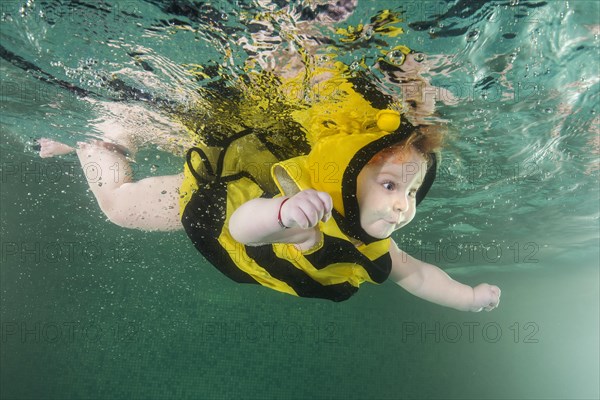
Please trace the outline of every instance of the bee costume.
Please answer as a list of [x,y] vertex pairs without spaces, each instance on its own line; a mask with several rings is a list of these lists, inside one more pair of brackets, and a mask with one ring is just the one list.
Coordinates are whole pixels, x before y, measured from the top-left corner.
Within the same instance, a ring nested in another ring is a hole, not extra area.
[[[342,301],[351,297],[363,282],[383,283],[391,272],[390,238],[378,239],[369,236],[360,225],[356,188],[358,173],[376,153],[407,138],[416,129],[393,110],[377,110],[355,90],[355,85],[346,80],[336,87],[331,100],[320,102],[308,109],[295,112],[294,117],[310,147],[302,140],[297,141],[301,155],[288,159],[282,159],[277,148],[268,141],[268,133],[250,128],[244,129],[220,145],[221,149],[215,155],[205,146],[191,148],[187,154],[184,172],[185,178],[180,191],[180,212],[182,224],[193,243],[206,259],[224,274],[236,282],[258,284],[292,295]],[[228,227],[230,217],[237,208],[249,200],[260,197],[291,196],[307,188],[329,193],[333,200],[332,218],[318,224],[322,236],[318,245],[307,251],[301,252],[292,244],[279,243],[250,246],[238,243],[231,236]],[[424,198],[435,178],[437,157],[430,155],[425,179],[417,194],[417,204]]]

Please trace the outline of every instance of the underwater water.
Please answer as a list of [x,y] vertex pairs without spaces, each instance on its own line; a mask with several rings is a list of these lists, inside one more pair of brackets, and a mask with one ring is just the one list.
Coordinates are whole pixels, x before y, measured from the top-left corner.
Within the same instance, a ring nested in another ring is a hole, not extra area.
[[[0,256],[0,398],[7,399],[249,398],[254,399],[597,399],[599,395],[599,279],[600,29],[599,1],[361,1],[348,19],[320,26],[314,22],[325,9],[325,1],[151,0],[77,1],[3,0],[0,4]],[[425,76],[437,89],[424,93],[437,103],[437,117],[450,128],[438,178],[411,225],[393,235],[401,247],[414,256],[441,267],[454,278],[467,284],[492,283],[503,289],[499,308],[489,313],[465,313],[439,307],[410,296],[390,281],[378,286],[365,284],[350,300],[340,303],[293,297],[259,287],[232,283],[203,260],[183,232],[164,233],[127,230],[106,222],[84,179],[95,171],[81,171],[74,155],[41,160],[33,147],[34,138],[47,137],[70,144],[101,136],[103,123],[116,121],[145,140],[135,163],[136,177],[178,173],[183,164],[181,155],[166,145],[154,146],[152,138],[182,135],[181,121],[219,119],[218,109],[206,103],[204,88],[243,79],[249,56],[256,60],[250,69],[261,70],[277,46],[289,46],[305,36],[305,24],[330,39],[310,57],[334,57],[370,76],[392,95],[400,92],[372,67],[382,56],[394,63],[392,48],[401,44],[424,54]],[[386,8],[396,13],[402,34],[348,27],[366,26]],[[271,21],[268,35],[257,42],[257,20]],[[192,113],[206,105],[201,117]]]

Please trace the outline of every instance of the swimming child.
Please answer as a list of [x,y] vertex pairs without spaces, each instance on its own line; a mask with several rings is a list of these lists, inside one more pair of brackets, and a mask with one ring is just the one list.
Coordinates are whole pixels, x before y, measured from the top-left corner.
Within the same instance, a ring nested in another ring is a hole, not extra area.
[[[127,134],[106,126],[104,140],[78,144],[76,149],[48,139],[40,139],[41,157],[47,157],[76,151],[83,168],[91,161],[102,173],[100,179],[88,183],[102,210],[112,222],[124,227],[148,230],[175,230],[183,227],[199,252],[221,272],[236,282],[257,284],[291,295],[341,301],[350,298],[364,282],[381,283],[390,278],[412,294],[437,304],[468,311],[492,310],[499,305],[500,288],[484,283],[473,288],[455,281],[439,268],[416,259],[399,249],[391,235],[409,223],[435,180],[441,135],[434,127],[424,125],[433,108],[433,98],[422,95],[430,86],[420,77],[421,57],[404,46],[397,46],[382,59],[379,68],[390,82],[402,88],[404,104],[396,103],[363,79],[347,79],[347,68],[332,60],[307,67],[305,59],[317,60],[314,54],[307,58],[291,47],[275,47],[271,58],[286,60],[272,65],[286,66],[280,70],[267,63],[259,68],[267,74],[249,74],[248,97],[255,95],[257,106],[244,114],[250,122],[242,122],[234,133],[221,135],[222,127],[203,121],[189,131],[204,131],[187,152],[183,174],[132,181],[128,153],[135,153],[135,145]],[[309,89],[305,92],[287,91],[284,96],[310,97],[308,104],[278,116],[259,81],[270,74],[287,88]],[[321,14],[337,21],[345,18],[356,6],[356,1],[345,1],[342,8],[321,8]],[[394,17],[385,11],[376,20],[384,31],[389,29],[386,22]],[[245,110],[217,107],[227,120]],[[304,51],[318,52],[321,46],[304,46]],[[412,116],[411,122],[401,112],[406,109]],[[257,36],[257,43],[273,42]]]
[[[125,227],[149,230],[173,230],[183,227],[195,246],[217,269],[236,282],[257,284],[292,295],[342,301],[352,296],[363,282],[381,283],[389,278],[411,293],[426,300],[460,310],[478,311],[495,309],[499,304],[500,288],[484,283],[473,288],[453,280],[439,268],[414,258],[398,248],[391,235],[414,219],[417,206],[425,197],[435,178],[441,135],[432,127],[412,125],[393,106],[377,110],[348,81],[337,86],[331,98],[294,113],[294,117],[304,129],[309,151],[288,159],[281,159],[276,142],[262,129],[245,128],[214,148],[200,143],[187,152],[184,174],[162,177],[153,177],[133,182],[124,149],[127,141],[80,143],[77,149],[47,140],[41,140],[41,156],[51,156],[76,150],[82,166],[92,160],[104,171],[112,172],[90,186],[102,210],[112,222]],[[302,149],[307,144],[299,137],[297,146]]]

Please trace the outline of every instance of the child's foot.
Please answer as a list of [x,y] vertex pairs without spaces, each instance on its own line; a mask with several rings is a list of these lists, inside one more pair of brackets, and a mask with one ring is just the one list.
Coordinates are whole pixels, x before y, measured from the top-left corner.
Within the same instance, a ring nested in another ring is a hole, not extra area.
[[72,147],[67,145],[50,139],[44,138],[36,139],[36,143],[39,148],[39,154],[41,158],[47,158],[56,156],[60,155],[64,155],[73,152],[75,149]]

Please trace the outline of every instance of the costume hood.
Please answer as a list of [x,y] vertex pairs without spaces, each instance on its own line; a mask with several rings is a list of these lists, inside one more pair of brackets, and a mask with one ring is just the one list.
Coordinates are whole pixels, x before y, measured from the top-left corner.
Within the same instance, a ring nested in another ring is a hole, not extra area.
[[[286,196],[291,196],[302,190],[313,189],[329,193],[332,197],[334,209],[333,215],[339,227],[345,234],[366,244],[379,240],[367,234],[360,225],[359,210],[356,194],[357,178],[360,172],[376,153],[407,138],[416,128],[405,120],[400,121],[400,114],[390,110],[384,110],[377,114],[376,126],[372,129],[338,133],[319,138],[313,145],[312,149],[308,155],[295,158],[275,164],[272,169],[272,175],[282,194]],[[428,168],[422,184],[417,193],[416,200],[417,205],[421,202],[429,190],[435,178],[438,160],[437,154],[431,153],[428,158]]]

